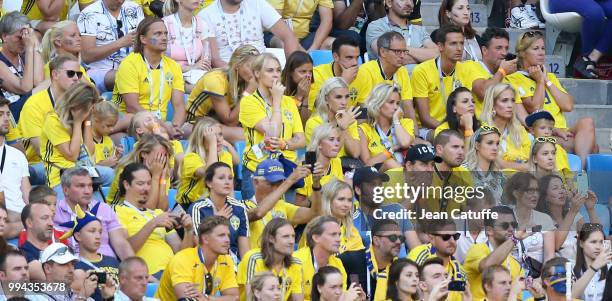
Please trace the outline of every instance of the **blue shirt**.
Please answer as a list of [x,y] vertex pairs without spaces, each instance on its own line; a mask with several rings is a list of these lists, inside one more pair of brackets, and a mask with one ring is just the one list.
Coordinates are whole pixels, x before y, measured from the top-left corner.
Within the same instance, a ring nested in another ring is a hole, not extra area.
[[[230,250],[234,255],[239,256],[238,247],[238,239],[240,236],[249,237],[249,228],[248,224],[247,211],[245,206],[242,202],[231,197],[228,197],[225,202],[232,207],[232,215],[229,220],[230,239],[231,241]],[[214,216],[214,209],[212,201],[208,198],[200,200],[190,205],[188,212],[192,217],[194,229],[198,229],[201,222],[207,217]]]
[[[86,271],[93,270],[97,270],[106,272],[107,277],[112,277],[115,283],[119,283],[118,272],[119,262],[116,258],[103,255],[101,259],[97,261],[88,261],[83,258],[80,258],[80,261],[75,264],[75,269],[80,269]],[[97,301],[99,300],[103,300],[100,289],[96,288],[95,293],[90,297]]]
[[42,251],[37,248],[28,241],[26,240],[24,244],[22,244],[19,248],[24,254],[28,263],[35,260],[40,260],[40,254]]

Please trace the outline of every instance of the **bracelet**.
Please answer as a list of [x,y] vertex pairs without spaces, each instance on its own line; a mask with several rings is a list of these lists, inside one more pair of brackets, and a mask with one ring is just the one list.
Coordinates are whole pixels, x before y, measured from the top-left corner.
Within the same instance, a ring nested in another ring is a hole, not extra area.
[[591,265],[588,267],[594,271],[594,272],[598,272],[598,270],[596,269]]
[[475,132],[471,129],[466,130],[464,132],[464,136],[467,137],[471,137],[474,133]]
[[396,125],[401,126],[400,120],[393,120],[393,125]]
[[513,234],[511,237],[511,239],[514,244],[514,245],[518,245],[519,241]]
[[166,185],[167,183],[166,179],[162,179],[161,181],[160,179],[160,185]]
[[385,155],[388,159],[390,159],[394,156],[388,151],[386,149],[384,153]]
[[549,87],[551,87],[553,84],[550,80],[546,82],[546,86]]
[[501,67],[499,67],[497,71],[501,73],[504,77],[508,75],[507,74],[506,70]]
[[313,184],[312,189],[314,191],[320,191],[322,189],[321,185],[317,186],[314,186]]

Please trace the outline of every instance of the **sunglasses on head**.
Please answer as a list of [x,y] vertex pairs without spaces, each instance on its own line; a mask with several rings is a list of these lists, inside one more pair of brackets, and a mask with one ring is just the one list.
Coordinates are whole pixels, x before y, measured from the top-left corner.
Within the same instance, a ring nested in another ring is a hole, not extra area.
[[481,128],[483,132],[495,132],[499,134],[500,134],[500,132],[498,128],[494,126],[485,125],[481,125],[480,130]]
[[451,236],[456,242],[461,236],[461,233],[449,234],[442,234],[432,233],[432,235],[436,236],[441,237],[443,241],[447,241],[450,240]]
[[539,143],[544,143],[548,142],[551,143],[556,144],[557,142],[556,138],[552,137],[538,137],[534,139],[536,140],[535,141]]
[[403,235],[392,234],[390,235],[375,235],[379,237],[384,237],[388,239],[393,243],[394,243],[399,239],[400,242],[403,243],[404,243],[406,239],[405,238]]
[[514,221],[512,222],[504,222],[496,224],[494,225],[500,227],[501,229],[506,230],[511,226],[514,228],[512,229],[517,229],[518,227],[518,222]]
[[582,225],[581,231],[603,230],[603,226],[601,224],[597,223],[586,223]]
[[543,36],[543,35],[541,31],[529,31],[524,33],[523,38],[526,37],[531,37],[529,38],[533,37],[538,36]]
[[66,71],[66,75],[70,78],[74,78],[75,74],[79,80],[80,79],[81,79],[83,75],[83,72],[79,71],[69,70],[64,70]]
[[213,278],[211,274],[210,273],[206,273],[205,276],[205,294],[207,295],[211,295],[213,290]]
[[122,20],[117,20],[116,24],[117,26],[118,35],[118,39],[122,38],[125,34],[122,29],[123,28],[123,24]]
[[48,257],[49,259],[54,257],[55,255],[59,256],[63,256],[64,255],[69,251],[68,247],[63,247],[59,248],[53,253]]

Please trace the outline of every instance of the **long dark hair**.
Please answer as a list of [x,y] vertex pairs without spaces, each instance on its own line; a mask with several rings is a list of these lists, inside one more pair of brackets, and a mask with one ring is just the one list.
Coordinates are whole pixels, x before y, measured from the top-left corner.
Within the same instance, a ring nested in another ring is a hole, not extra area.
[[320,301],[321,297],[318,287],[324,285],[326,281],[328,275],[335,274],[342,274],[338,268],[331,266],[326,266],[318,269],[317,273],[315,273],[312,280],[311,301]]
[[[539,179],[539,198],[538,203],[535,210],[546,213],[549,213],[550,211],[547,200],[547,191],[549,187],[552,180],[555,179],[559,179],[563,185],[563,179],[559,175],[555,174],[550,174],[543,177]],[[569,210],[569,205],[567,199],[562,211],[562,215],[564,218]]]
[[[281,74],[282,83],[285,87],[285,95],[290,96],[294,96],[297,92],[298,83],[295,83],[292,79],[293,72],[298,68],[303,65],[309,63],[313,65],[312,59],[308,53],[301,51],[294,51],[287,59],[285,66]],[[312,77],[310,81],[315,81]]]
[[[272,269],[273,262],[274,258],[274,246],[271,240],[276,236],[278,229],[286,225],[291,225],[287,219],[281,218],[274,218],[268,222],[265,227],[260,238],[260,244],[265,266]],[[289,256],[284,256],[283,261],[284,266],[287,268],[291,265],[292,261],[292,255],[287,255]]]
[[140,170],[147,170],[150,174],[150,172],[147,166],[141,163],[140,163],[134,162],[136,163],[131,163],[126,166],[125,167],[120,175],[119,180],[119,196],[123,196],[122,197],[126,195],[126,190],[123,184],[125,180],[130,186],[134,178],[134,173]]
[[[604,232],[601,224],[593,223],[585,223],[580,230],[578,234],[576,259],[573,273],[579,278],[582,274],[588,267],[586,266],[586,262],[583,248],[580,246],[580,242],[584,242],[589,238],[592,233],[596,232],[600,232],[605,239],[606,236]],[[600,277],[599,281],[606,279],[606,275],[608,272],[608,268],[605,264],[600,270]]]
[[[442,0],[440,6],[438,18],[440,27],[447,24],[453,24],[446,14],[447,10],[448,12],[452,11],[452,8],[457,0]],[[464,36],[469,39],[475,38],[476,32],[472,27],[471,20],[463,29]]]
[[[409,259],[405,258],[400,258],[392,263],[390,267],[387,285],[386,299],[390,299],[392,301],[400,301],[397,287],[396,282],[399,282],[400,276],[403,270],[407,266],[413,266],[418,272],[418,267],[417,263]],[[415,294],[411,296],[413,300],[418,300],[418,296],[419,295]]]
[[[449,128],[455,130],[459,130],[460,123],[457,114],[453,111],[453,107],[456,105],[459,94],[464,92],[472,94],[470,90],[464,87],[459,87],[453,91],[449,94],[448,99],[446,105],[446,116],[445,121],[449,123]],[[473,115],[472,120],[473,118],[473,124],[472,129],[474,132],[480,128],[480,122],[476,116],[477,115]]]

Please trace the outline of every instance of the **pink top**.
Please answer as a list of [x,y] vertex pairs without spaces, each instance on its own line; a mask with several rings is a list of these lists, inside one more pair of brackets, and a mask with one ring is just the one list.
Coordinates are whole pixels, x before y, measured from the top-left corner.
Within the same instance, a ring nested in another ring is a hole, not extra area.
[[193,17],[192,26],[191,28],[183,28],[176,13],[165,17],[163,19],[168,31],[168,35],[169,39],[166,54],[182,66],[182,67],[197,63],[202,58],[203,52],[203,45],[202,40],[206,39],[213,36],[212,33],[206,23],[196,16]]

